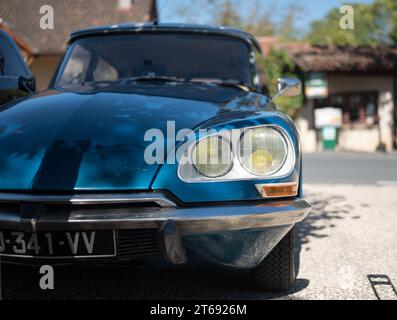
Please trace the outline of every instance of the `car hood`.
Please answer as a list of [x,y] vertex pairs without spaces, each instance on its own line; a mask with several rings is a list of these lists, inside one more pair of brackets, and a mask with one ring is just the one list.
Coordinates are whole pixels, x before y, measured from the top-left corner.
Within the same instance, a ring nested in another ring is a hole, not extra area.
[[242,114],[257,112],[260,107],[260,95],[227,88],[191,87],[174,87],[164,91],[164,86],[147,86],[128,91],[115,88],[81,88],[73,92],[52,90],[42,92],[30,98],[0,107],[0,190],[66,191],[77,190],[136,190],[149,189],[159,168],[158,164],[146,164],[144,157],[144,149],[153,141],[144,141],[144,133],[150,129],[159,129],[166,133],[167,121],[175,121],[175,130],[186,128],[193,129],[218,117],[220,122],[225,115],[237,112]]

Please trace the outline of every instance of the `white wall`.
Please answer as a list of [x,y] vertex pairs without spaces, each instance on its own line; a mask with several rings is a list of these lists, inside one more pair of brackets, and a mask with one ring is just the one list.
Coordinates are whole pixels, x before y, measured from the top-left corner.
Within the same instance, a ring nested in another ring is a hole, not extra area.
[[[385,144],[387,150],[391,151],[393,147],[393,111],[394,107],[393,86],[393,76],[354,76],[330,75],[328,77],[329,93],[363,92],[373,91],[379,94],[378,106],[379,124],[379,128],[363,129],[342,129],[339,141],[338,149],[345,150],[371,152],[376,150],[380,141]],[[307,152],[320,151],[321,147],[316,138],[315,130],[310,130],[308,127],[312,111],[310,100],[307,105],[303,107],[300,117],[296,122],[301,136],[303,151]]]

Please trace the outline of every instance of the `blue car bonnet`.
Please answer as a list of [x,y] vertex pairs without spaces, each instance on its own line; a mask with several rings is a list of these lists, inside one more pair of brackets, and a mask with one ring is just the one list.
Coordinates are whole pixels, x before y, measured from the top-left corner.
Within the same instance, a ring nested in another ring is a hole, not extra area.
[[[158,164],[148,165],[144,159],[144,150],[150,142],[144,141],[144,134],[148,129],[155,128],[165,132],[167,121],[175,121],[175,131],[184,128],[192,129],[220,114],[228,114],[231,109],[239,108],[242,113],[258,111],[258,95],[231,88],[211,87],[207,85],[188,86],[154,85],[145,84],[141,86],[119,87],[103,86],[99,89],[88,86],[81,86],[70,91],[51,90],[40,93],[30,98],[0,107],[0,190],[56,190],[60,191],[81,190],[138,190],[149,189],[159,168]],[[257,97],[253,99],[246,96]]]

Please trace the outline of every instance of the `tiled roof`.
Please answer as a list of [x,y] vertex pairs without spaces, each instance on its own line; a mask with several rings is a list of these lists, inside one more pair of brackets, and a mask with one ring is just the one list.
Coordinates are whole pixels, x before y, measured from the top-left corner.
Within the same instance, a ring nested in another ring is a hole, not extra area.
[[277,41],[273,38],[260,38],[259,41],[264,49],[268,52],[271,46],[287,50],[298,66],[302,71],[307,72],[311,71],[316,72],[397,72],[397,48],[384,46],[383,47],[357,46],[316,46],[305,43],[288,43]]
[[[156,0],[131,0],[131,9],[119,9],[118,4],[118,0],[10,0],[1,0],[0,5],[0,28],[2,23],[6,31],[11,31],[14,35],[27,44],[32,54],[60,54],[64,51],[71,32],[77,30],[96,25],[106,25],[119,23],[140,22],[144,22],[157,18],[156,13]],[[40,7],[45,4],[52,6],[54,10],[54,30],[42,30],[40,27],[40,20],[43,15],[40,12]]]
[[350,46],[328,46],[324,47],[320,46],[301,47],[286,47],[299,67],[304,71],[335,72],[390,72],[397,71],[397,48],[385,47],[372,47]]

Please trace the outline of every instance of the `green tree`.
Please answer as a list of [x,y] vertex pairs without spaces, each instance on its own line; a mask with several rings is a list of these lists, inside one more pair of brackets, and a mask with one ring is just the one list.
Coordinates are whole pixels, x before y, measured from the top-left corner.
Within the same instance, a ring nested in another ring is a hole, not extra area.
[[311,29],[307,36],[307,40],[314,44],[327,45],[373,45],[397,43],[397,0],[377,0],[371,4],[358,4],[352,5],[354,12],[354,29],[349,29],[345,30],[341,28],[339,24],[342,16],[338,8],[331,10],[323,20],[314,21],[311,26]]
[[396,45],[397,43],[397,0],[376,0],[373,5],[374,19],[376,24],[380,25],[383,30],[383,36],[387,39],[393,44]]
[[252,5],[250,10],[248,14],[245,18],[242,26],[245,31],[258,36],[270,36],[275,34],[277,26],[275,24],[272,20],[272,12],[275,12],[274,4],[270,4],[265,8],[263,8],[263,2],[260,0],[256,0]]
[[235,2],[232,0],[223,0],[223,1],[217,8],[216,20],[216,24],[227,26],[241,27],[242,24],[241,17],[237,11]]
[[285,12],[278,24],[278,28],[277,33],[280,34],[283,40],[296,40],[302,37],[301,33],[298,30],[296,26],[297,21],[302,18],[303,13],[304,14],[305,10],[304,6],[299,2],[292,2],[282,10]]
[[[297,38],[296,21],[300,18],[303,8],[300,2],[292,2],[288,5],[283,6],[281,11],[276,2],[265,3],[260,0],[250,0],[250,9],[247,15],[241,8],[241,2],[234,0],[212,0],[211,2],[215,10],[215,20],[217,24],[240,28],[256,36],[269,36],[277,34],[280,34],[283,38],[288,40]],[[277,22],[273,20],[277,17],[273,14],[280,11],[286,12],[280,19],[277,19]]]
[[[264,60],[264,64],[265,76],[268,84],[270,97],[276,95],[276,87],[277,79],[283,77],[296,77],[297,73],[297,68],[294,62],[290,56],[285,50],[272,47]],[[280,107],[281,111],[286,113],[293,118],[295,118],[303,103],[303,95],[295,97],[277,97],[274,102]]]
[[[191,0],[188,5],[180,5],[176,12],[190,22],[199,22],[204,23],[198,19],[198,15],[194,13],[198,8],[209,13],[207,23],[240,28],[256,36],[268,36],[275,35],[280,33],[285,39],[296,38],[297,33],[295,25],[297,20],[302,12],[302,8],[299,2],[292,2],[286,6],[280,7],[275,0],[265,2],[262,0],[250,0],[246,2],[235,0]],[[274,13],[285,12],[280,17]]]

